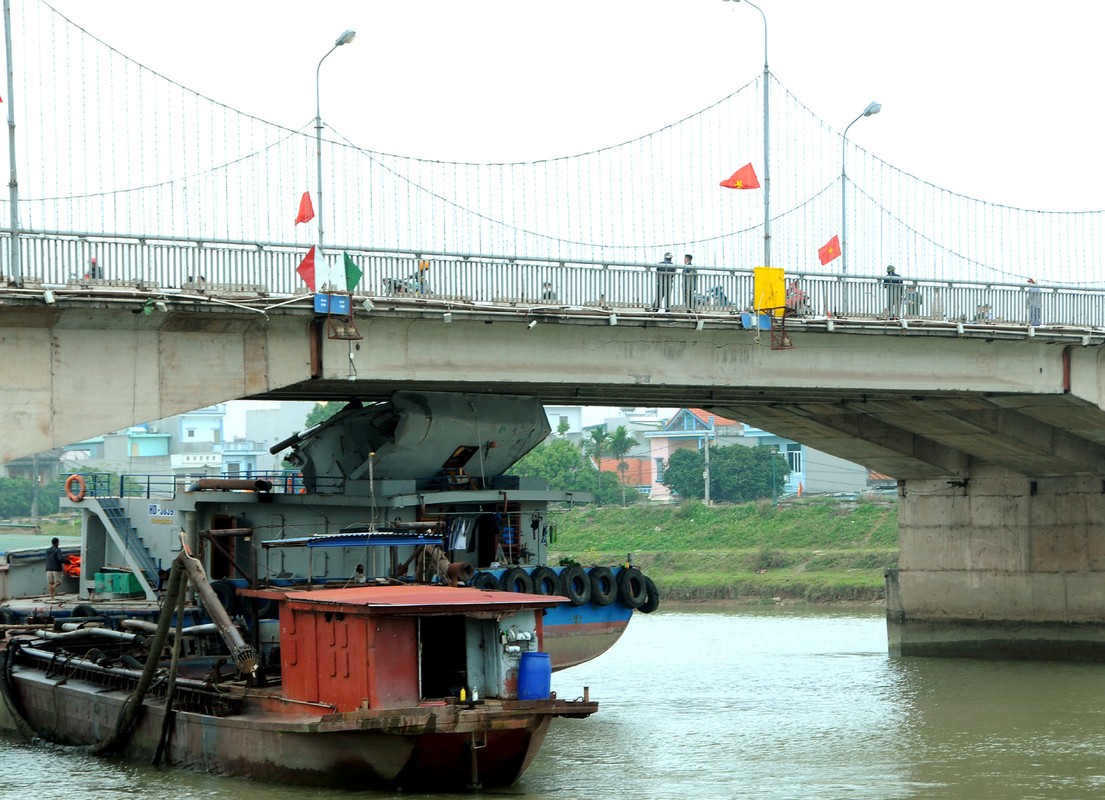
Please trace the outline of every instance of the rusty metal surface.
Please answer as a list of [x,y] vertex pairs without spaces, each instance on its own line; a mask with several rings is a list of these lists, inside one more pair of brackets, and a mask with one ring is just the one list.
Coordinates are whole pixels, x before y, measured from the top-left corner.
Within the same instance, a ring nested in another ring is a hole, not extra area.
[[556,595],[543,595],[481,590],[469,587],[452,587],[441,585],[411,585],[407,586],[370,586],[312,591],[293,591],[285,593],[288,601],[300,608],[315,606],[339,606],[362,609],[361,613],[376,615],[394,613],[406,614],[444,612],[512,611],[552,607],[567,602],[568,598]]

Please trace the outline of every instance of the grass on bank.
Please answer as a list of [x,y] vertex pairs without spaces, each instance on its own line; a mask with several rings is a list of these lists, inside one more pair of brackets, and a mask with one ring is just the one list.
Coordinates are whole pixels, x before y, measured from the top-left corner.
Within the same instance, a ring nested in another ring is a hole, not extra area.
[[[767,502],[707,507],[697,500],[671,506],[583,507],[553,516],[558,532],[549,546],[551,564],[566,556],[584,564],[622,564],[628,556],[656,582],[663,599],[683,601],[733,600],[772,603],[779,599],[808,602],[877,602],[885,599],[884,570],[897,566],[898,550],[897,506],[893,497],[851,501],[807,497],[778,505]],[[50,537],[80,536],[79,518],[42,518],[37,534],[47,543]]]
[[664,599],[694,601],[722,599],[773,602],[781,599],[814,602],[876,601],[885,599],[884,572],[898,563],[897,505],[892,498],[872,500],[804,499],[777,505],[765,502],[709,507],[695,500],[675,506],[587,507],[556,515],[557,535],[550,547],[550,562],[566,557],[587,564],[623,564],[628,555],[655,581]]

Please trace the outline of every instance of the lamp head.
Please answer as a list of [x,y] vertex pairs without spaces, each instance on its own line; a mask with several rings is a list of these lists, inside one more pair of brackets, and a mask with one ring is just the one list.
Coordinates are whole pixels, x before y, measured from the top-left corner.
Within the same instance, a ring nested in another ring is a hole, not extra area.
[[863,116],[870,116],[879,113],[881,110],[881,104],[877,102],[873,101],[868,104],[863,113]]
[[353,41],[356,35],[355,31],[351,29],[347,29],[341,34],[335,42],[335,47],[341,46],[349,43]]

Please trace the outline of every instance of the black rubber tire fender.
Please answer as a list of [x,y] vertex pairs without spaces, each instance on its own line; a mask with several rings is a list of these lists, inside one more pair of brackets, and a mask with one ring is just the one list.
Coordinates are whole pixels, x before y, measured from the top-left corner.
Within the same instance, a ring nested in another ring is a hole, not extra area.
[[523,567],[511,567],[504,572],[499,580],[504,590],[519,593],[533,593],[534,586],[529,574]]
[[657,610],[660,604],[660,598],[657,586],[653,580],[646,575],[644,580],[647,590],[647,599],[638,610],[647,614]]
[[487,572],[479,572],[473,578],[470,584],[473,588],[485,591],[498,591],[503,588],[499,580],[494,574]]
[[73,607],[70,613],[71,617],[82,618],[92,618],[99,617],[100,614],[93,605],[82,603]]
[[560,594],[560,578],[553,569],[547,566],[539,566],[530,571],[530,577],[533,587],[533,591],[538,594],[545,595],[556,595]]
[[279,602],[272,599],[263,598],[256,600],[256,609],[257,619],[274,619],[278,617],[279,613]]
[[619,572],[617,580],[618,586],[618,595],[623,604],[633,609],[639,609],[647,600],[647,587],[644,574],[637,567],[626,567]]
[[559,593],[568,598],[571,605],[576,606],[585,605],[591,601],[592,593],[592,585],[590,577],[580,565],[571,565],[564,568],[560,575],[560,586]]
[[599,606],[605,606],[614,602],[618,593],[618,586],[611,568],[603,566],[594,566],[589,571],[591,586],[591,602]]
[[238,601],[234,584],[225,579],[222,579],[213,581],[209,584],[211,589],[218,599],[223,608],[232,616],[239,612]]

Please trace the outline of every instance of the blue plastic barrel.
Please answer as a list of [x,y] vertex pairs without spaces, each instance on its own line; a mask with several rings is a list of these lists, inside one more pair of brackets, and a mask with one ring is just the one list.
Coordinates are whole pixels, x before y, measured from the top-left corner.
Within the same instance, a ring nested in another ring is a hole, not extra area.
[[518,700],[548,700],[551,690],[551,661],[548,653],[540,652],[523,652],[521,656],[518,681]]

